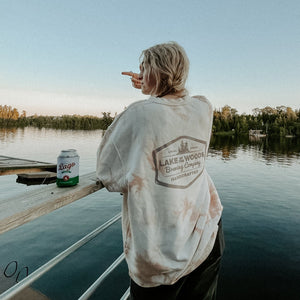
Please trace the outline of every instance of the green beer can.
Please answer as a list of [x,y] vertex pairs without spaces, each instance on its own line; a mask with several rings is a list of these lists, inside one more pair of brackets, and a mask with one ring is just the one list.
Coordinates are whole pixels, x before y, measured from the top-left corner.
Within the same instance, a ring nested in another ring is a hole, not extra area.
[[69,149],[67,150],[62,150],[60,154],[57,159],[57,186],[61,187],[72,186],[76,185],[79,181],[79,157],[75,149]]

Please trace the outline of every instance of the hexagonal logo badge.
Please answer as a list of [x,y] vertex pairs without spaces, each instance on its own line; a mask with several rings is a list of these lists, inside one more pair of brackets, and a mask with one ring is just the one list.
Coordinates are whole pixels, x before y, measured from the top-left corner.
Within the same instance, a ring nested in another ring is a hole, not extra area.
[[173,188],[178,188],[183,189],[188,187],[194,183],[198,177],[203,173],[205,157],[207,142],[187,136],[181,136],[156,149],[152,153],[156,171],[155,182],[160,185]]

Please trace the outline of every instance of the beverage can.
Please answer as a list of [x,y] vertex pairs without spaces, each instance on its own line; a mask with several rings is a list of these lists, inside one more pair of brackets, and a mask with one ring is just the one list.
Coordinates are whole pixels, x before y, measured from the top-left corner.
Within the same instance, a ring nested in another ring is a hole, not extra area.
[[74,149],[69,149],[67,150],[62,150],[60,154],[57,159],[57,186],[63,187],[66,186],[72,186],[76,185],[79,181],[79,157],[76,150]]

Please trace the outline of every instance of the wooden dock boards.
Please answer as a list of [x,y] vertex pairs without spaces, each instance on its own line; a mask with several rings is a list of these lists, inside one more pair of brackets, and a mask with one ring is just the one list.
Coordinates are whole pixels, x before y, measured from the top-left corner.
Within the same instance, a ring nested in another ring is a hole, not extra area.
[[0,176],[3,175],[7,175],[21,173],[38,172],[45,171],[49,171],[56,172],[56,164],[49,163],[31,160],[11,157],[1,155],[0,158]]
[[76,186],[68,187],[58,187],[54,184],[46,186],[42,186],[39,188],[27,193],[8,199],[0,200],[0,234],[9,230],[17,227],[50,212],[73,202],[103,188],[102,184],[96,180],[96,176],[95,172],[80,176],[79,182]]

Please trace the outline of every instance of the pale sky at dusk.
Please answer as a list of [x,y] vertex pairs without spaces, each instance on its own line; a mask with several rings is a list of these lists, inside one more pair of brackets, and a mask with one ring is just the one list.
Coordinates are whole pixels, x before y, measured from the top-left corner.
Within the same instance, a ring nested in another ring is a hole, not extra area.
[[135,101],[147,98],[138,91],[133,89],[129,78],[120,75],[122,71],[138,71],[140,53],[144,49],[161,42],[176,41],[184,47],[190,59],[190,72],[187,87],[192,95],[205,95],[212,103],[214,108],[220,108],[227,104],[237,109],[239,113],[251,113],[253,108],[259,107],[284,105],[300,109],[300,0],[231,0],[225,1],[131,0],[84,0],[0,0],[0,104],[15,107],[20,111],[26,110],[28,116],[35,113],[46,115],[77,114],[101,115],[103,111],[121,112],[124,107]]

